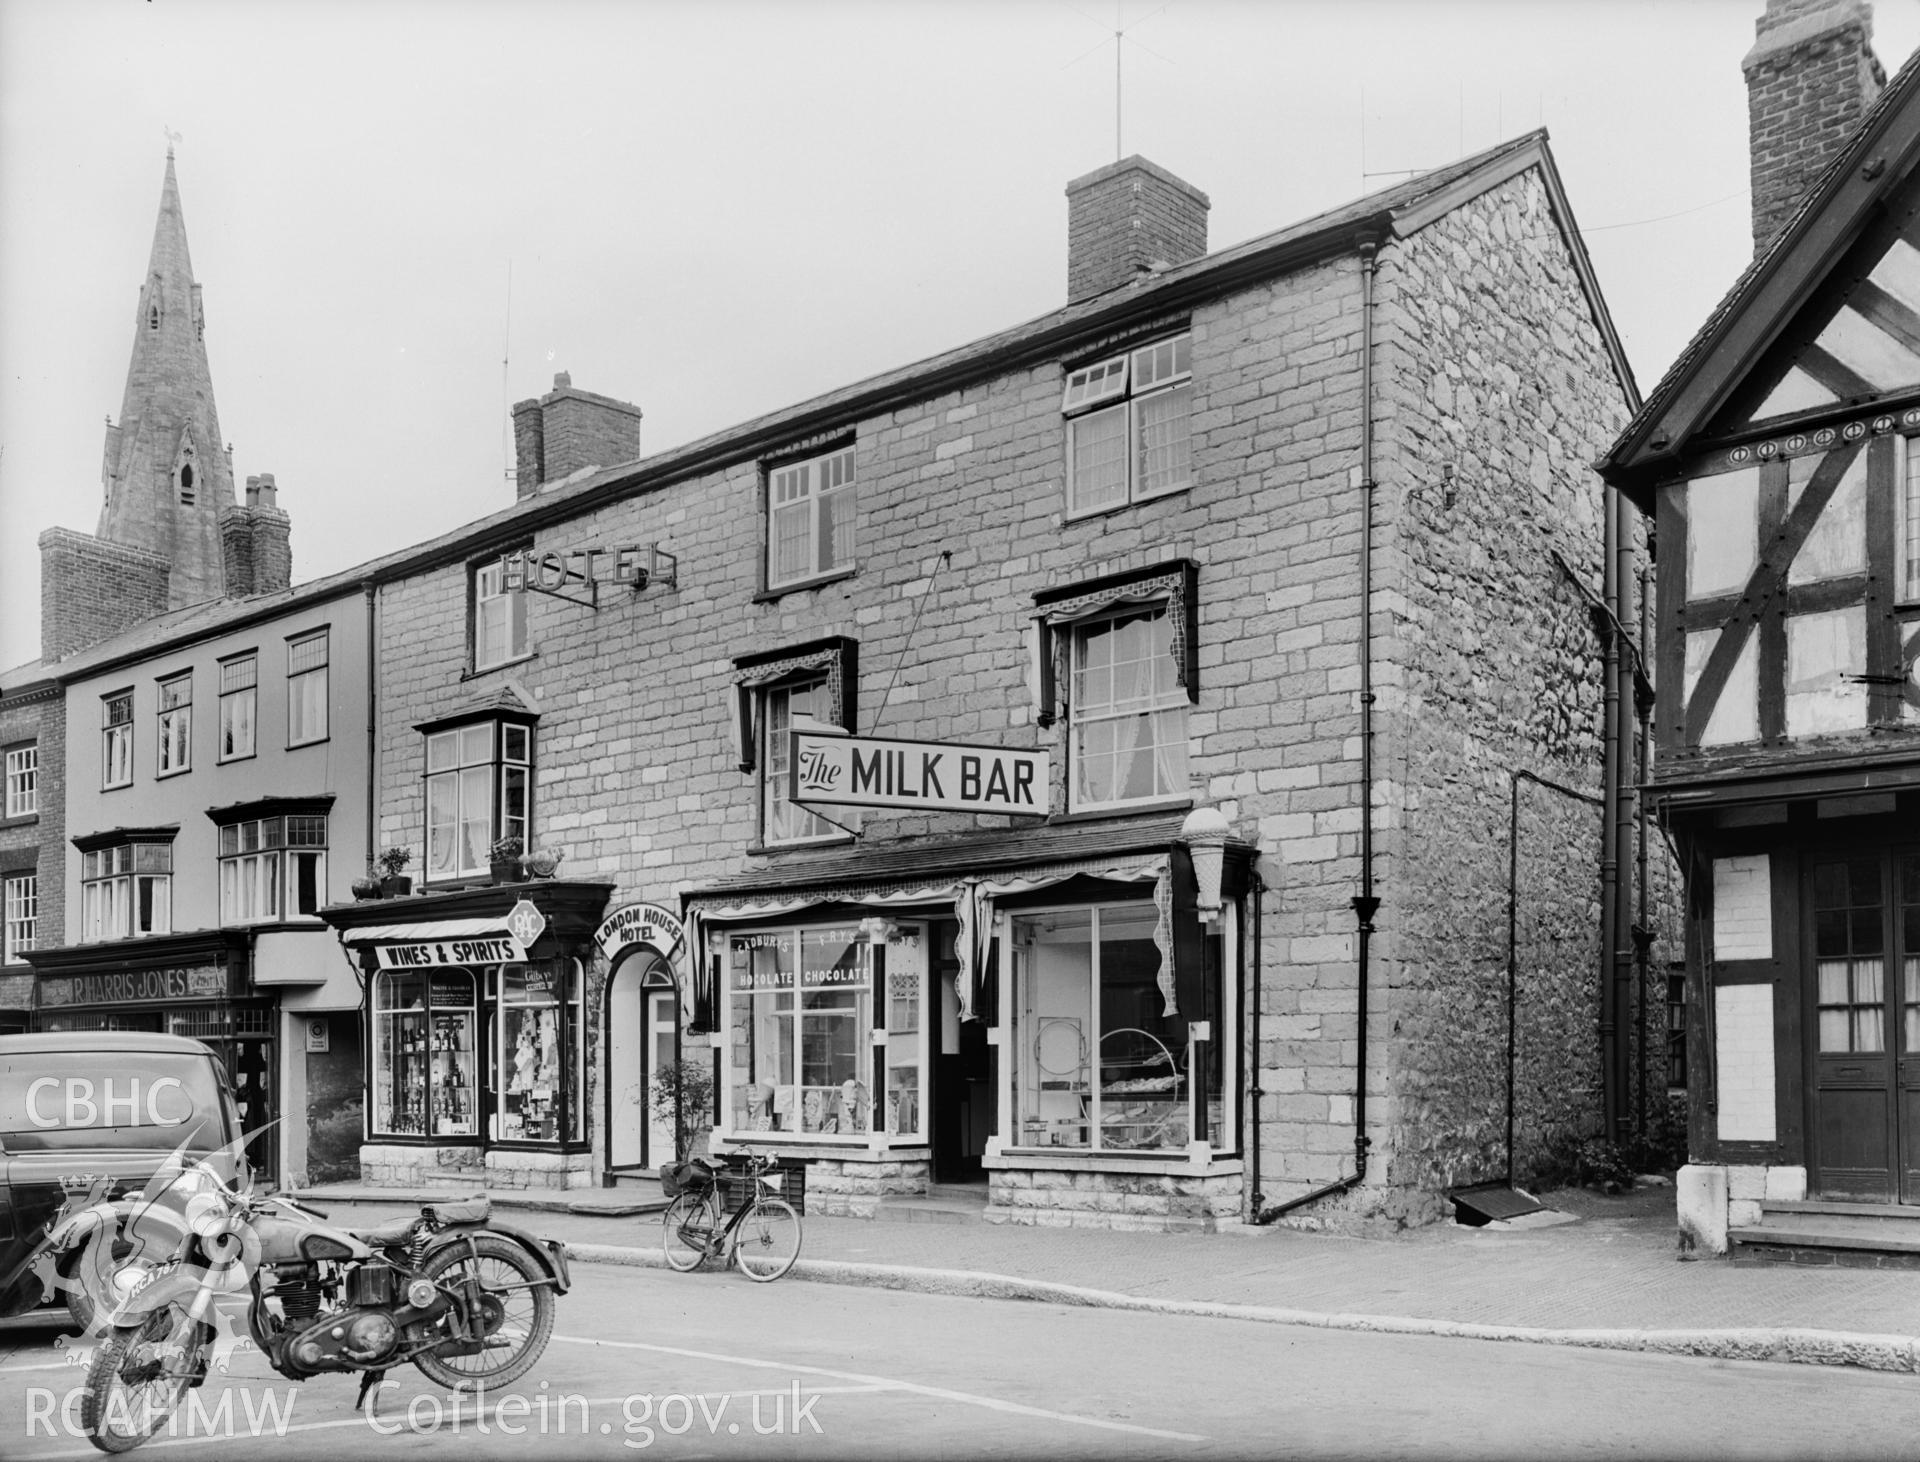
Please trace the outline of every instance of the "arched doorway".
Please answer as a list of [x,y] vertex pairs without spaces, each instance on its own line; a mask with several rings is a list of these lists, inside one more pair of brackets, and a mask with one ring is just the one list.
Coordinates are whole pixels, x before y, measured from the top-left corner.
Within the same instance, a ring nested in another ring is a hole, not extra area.
[[655,1074],[675,1061],[678,1041],[678,991],[670,964],[655,951],[638,946],[621,959],[608,981],[605,1030],[606,1067],[606,1164],[608,1172],[631,1172],[658,1167],[677,1159],[671,1116],[662,1120],[653,1115],[649,1095]]

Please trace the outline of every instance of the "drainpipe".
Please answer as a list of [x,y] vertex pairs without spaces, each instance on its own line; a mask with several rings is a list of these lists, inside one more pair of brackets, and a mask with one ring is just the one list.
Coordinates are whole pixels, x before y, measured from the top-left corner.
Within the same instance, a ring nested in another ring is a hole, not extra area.
[[[1641,701],[1635,681],[1638,755],[1635,788],[1637,912],[1633,931],[1637,1022],[1636,1138],[1644,1144],[1647,1133],[1648,1021],[1650,955],[1653,941],[1648,912],[1648,810],[1644,788],[1651,772],[1651,705]],[[1648,575],[1643,566],[1635,572],[1638,585],[1638,645],[1641,663],[1644,667],[1649,635]]]
[[1256,1210],[1255,1223],[1266,1224],[1297,1208],[1357,1186],[1366,1175],[1370,1143],[1366,1121],[1368,1013],[1371,938],[1380,901],[1374,892],[1373,828],[1371,804],[1374,694],[1371,671],[1371,546],[1375,484],[1371,408],[1374,285],[1377,271],[1378,235],[1366,230],[1354,239],[1360,257],[1362,297],[1360,362],[1361,446],[1359,473],[1363,519],[1359,550],[1360,608],[1359,664],[1361,848],[1360,890],[1350,901],[1356,920],[1357,940],[1356,1060],[1354,1102],[1354,1174],[1261,1212]]
[[1616,1048],[1619,1038],[1615,960],[1616,917],[1620,901],[1618,832],[1615,810],[1621,786],[1618,720],[1620,640],[1619,623],[1618,539],[1620,524],[1614,500],[1603,503],[1603,605],[1616,618],[1603,628],[1603,727],[1602,810],[1599,1025],[1604,1139],[1611,1144],[1619,1140]]
[[1251,881],[1253,913],[1251,991],[1251,1033],[1248,1087],[1248,1105],[1250,1116],[1249,1176],[1250,1214],[1257,1219],[1264,1196],[1260,1186],[1260,1103],[1264,1092],[1260,1085],[1260,1041],[1264,894],[1267,886],[1256,872]]
[[1611,507],[1617,520],[1614,535],[1616,557],[1613,633],[1617,642],[1614,741],[1615,780],[1610,814],[1615,824],[1613,841],[1617,866],[1611,970],[1616,1031],[1613,1080],[1616,1141],[1627,1137],[1631,1095],[1635,1088],[1628,1028],[1633,1009],[1633,892],[1628,861],[1634,845],[1634,759],[1636,749],[1634,679],[1636,649],[1627,631],[1635,583],[1634,546],[1625,496],[1615,490]]
[[365,586],[367,633],[367,726],[366,730],[367,776],[365,827],[365,864],[371,866],[375,855],[377,840],[375,821],[377,808],[378,764],[377,725],[378,674],[377,585],[370,582]]

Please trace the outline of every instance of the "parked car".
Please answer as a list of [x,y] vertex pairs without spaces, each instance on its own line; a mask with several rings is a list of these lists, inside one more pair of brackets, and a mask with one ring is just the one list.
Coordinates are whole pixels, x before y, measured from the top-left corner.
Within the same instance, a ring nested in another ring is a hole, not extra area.
[[117,1200],[136,1199],[185,1165],[205,1161],[226,1183],[247,1183],[239,1115],[223,1065],[213,1051],[199,1041],[169,1035],[115,1032],[0,1036],[0,1318],[64,1299],[78,1324],[88,1326],[93,1309],[84,1286],[51,1281],[71,1278],[81,1246],[57,1247],[51,1236],[80,1214]]

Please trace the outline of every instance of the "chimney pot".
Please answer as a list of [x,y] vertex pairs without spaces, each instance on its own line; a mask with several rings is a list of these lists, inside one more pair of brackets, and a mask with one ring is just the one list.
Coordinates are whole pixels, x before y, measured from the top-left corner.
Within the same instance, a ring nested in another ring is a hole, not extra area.
[[559,389],[571,388],[572,384],[570,372],[562,371],[555,374],[554,379],[554,388]]

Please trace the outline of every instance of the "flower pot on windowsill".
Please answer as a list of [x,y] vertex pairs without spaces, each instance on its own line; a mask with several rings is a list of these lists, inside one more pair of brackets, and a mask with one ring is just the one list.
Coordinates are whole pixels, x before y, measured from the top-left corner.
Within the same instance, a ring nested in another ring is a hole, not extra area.
[[381,896],[385,898],[404,897],[410,895],[412,887],[411,876],[402,874],[391,874],[383,877],[380,881]]
[[515,883],[525,880],[520,859],[493,860],[490,865],[492,882],[497,885]]
[[557,850],[541,849],[528,853],[522,861],[527,871],[533,878],[545,879],[552,878],[563,855]]
[[358,901],[367,901],[379,899],[382,895],[381,880],[374,878],[365,878],[352,881],[350,886],[353,897]]

